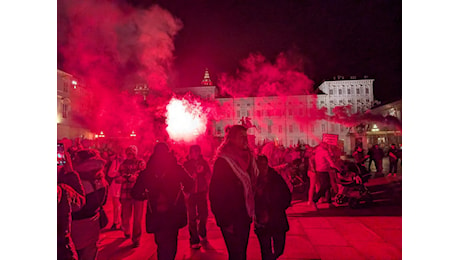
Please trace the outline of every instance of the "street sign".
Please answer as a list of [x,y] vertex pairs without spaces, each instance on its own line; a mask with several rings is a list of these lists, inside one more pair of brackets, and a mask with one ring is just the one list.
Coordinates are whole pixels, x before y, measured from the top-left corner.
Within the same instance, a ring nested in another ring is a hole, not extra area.
[[333,134],[329,134],[323,133],[322,141],[328,144],[333,145],[338,145],[338,135]]

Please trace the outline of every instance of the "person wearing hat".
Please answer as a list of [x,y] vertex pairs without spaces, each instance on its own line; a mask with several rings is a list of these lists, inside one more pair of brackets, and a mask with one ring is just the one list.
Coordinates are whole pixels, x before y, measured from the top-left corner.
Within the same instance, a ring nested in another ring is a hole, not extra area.
[[[145,169],[145,162],[141,159],[137,159],[138,150],[134,144],[125,149],[126,159],[121,163],[119,170],[120,175],[119,179],[121,182],[121,191],[120,195],[121,209],[122,229],[124,232],[125,238],[130,238],[132,234],[133,247],[138,247],[140,242],[141,232],[142,232],[141,225],[144,202],[132,198],[131,193],[133,187],[136,182],[139,172]],[[131,217],[134,220],[131,227]]]

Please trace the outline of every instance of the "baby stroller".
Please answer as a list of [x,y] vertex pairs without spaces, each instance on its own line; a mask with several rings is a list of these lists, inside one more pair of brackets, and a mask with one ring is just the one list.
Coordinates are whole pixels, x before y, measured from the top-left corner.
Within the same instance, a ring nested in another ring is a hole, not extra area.
[[368,189],[364,183],[367,183],[371,175],[364,167],[352,162],[346,161],[340,171],[337,172],[337,176],[338,192],[335,200],[338,205],[342,205],[348,202],[349,208],[356,208],[363,204],[369,205],[374,201]]

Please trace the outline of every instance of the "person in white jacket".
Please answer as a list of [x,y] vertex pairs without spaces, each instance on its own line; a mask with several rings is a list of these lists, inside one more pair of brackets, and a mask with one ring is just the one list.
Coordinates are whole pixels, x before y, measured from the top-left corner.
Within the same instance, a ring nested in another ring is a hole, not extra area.
[[[322,142],[315,150],[314,160],[316,172],[316,178],[319,183],[320,187],[319,191],[313,196],[313,203],[310,204],[316,209],[316,204],[321,197],[325,195],[327,191],[331,189],[331,181],[329,173],[329,169],[333,168],[340,171],[338,165],[337,167],[328,151],[328,143]],[[330,207],[332,206],[331,201],[328,201]]]

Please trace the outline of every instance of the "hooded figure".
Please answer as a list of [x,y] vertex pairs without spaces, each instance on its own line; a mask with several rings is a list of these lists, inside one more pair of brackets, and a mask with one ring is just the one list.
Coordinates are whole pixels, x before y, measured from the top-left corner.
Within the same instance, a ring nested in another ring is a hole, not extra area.
[[177,239],[179,229],[187,225],[187,213],[182,187],[189,193],[193,186],[193,180],[188,174],[183,167],[178,164],[175,157],[170,152],[168,146],[164,143],[158,143],[155,147],[153,153],[149,159],[145,170],[141,172],[132,191],[132,196],[136,199],[147,199],[146,224],[146,232],[155,234],[155,241],[157,245],[157,253],[158,259],[174,259],[177,251]]

